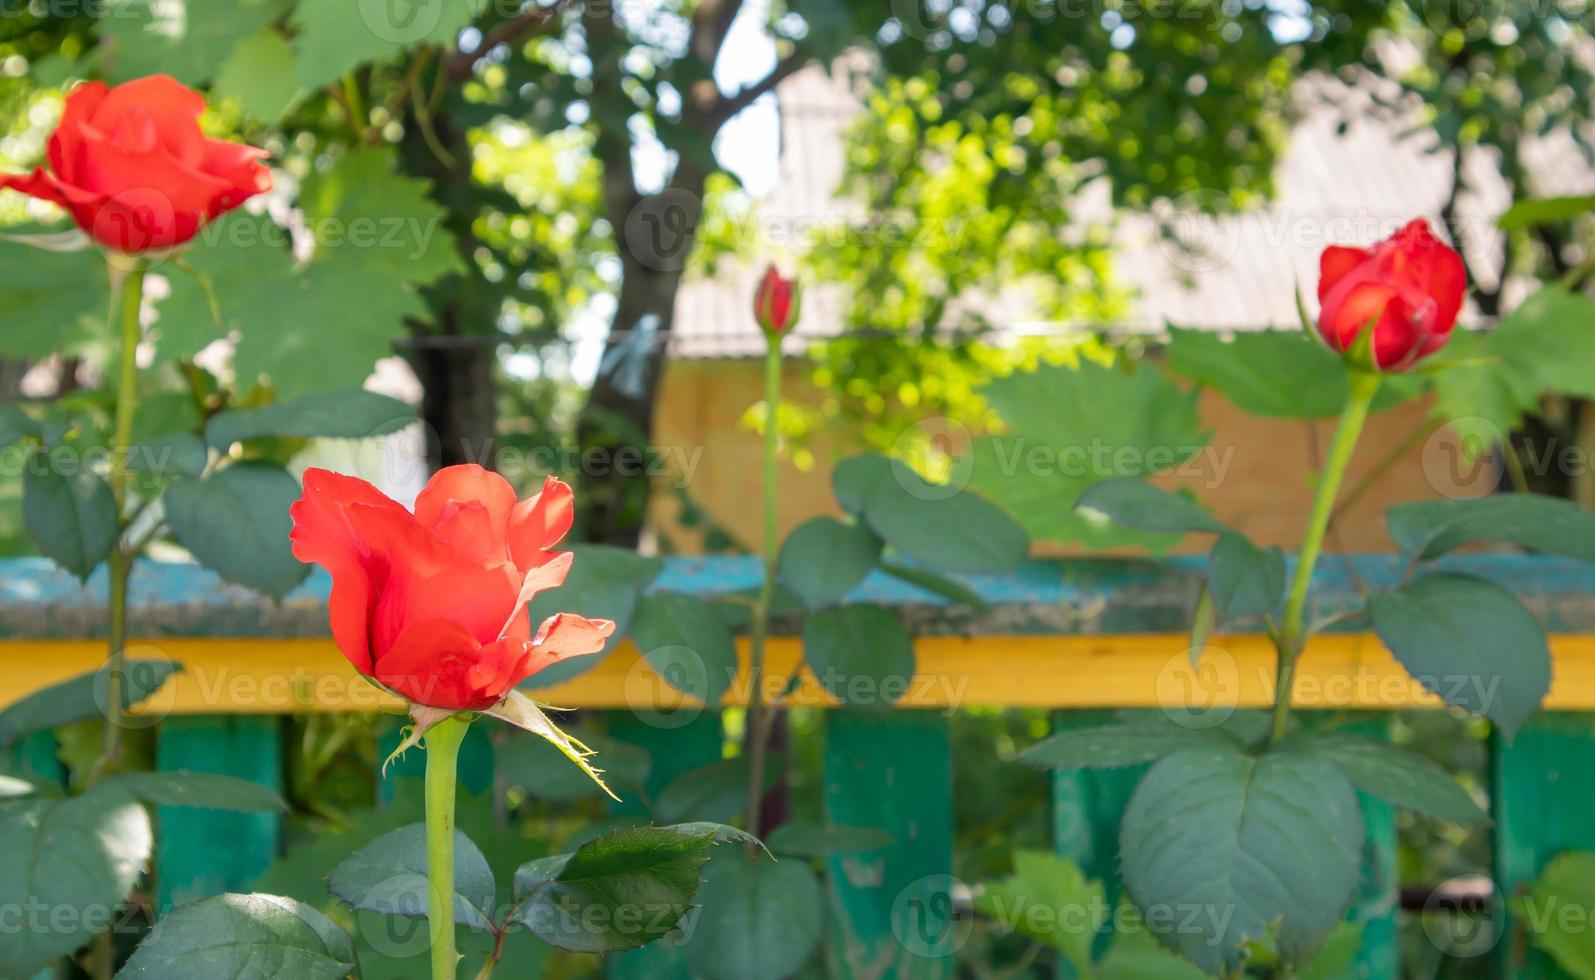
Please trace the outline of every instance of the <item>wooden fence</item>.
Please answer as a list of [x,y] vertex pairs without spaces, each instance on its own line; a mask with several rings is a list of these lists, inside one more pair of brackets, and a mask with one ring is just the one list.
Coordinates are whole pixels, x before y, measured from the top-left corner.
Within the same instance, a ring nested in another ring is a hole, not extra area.
[[[893,710],[837,709],[825,713],[822,781],[829,818],[837,824],[883,828],[896,843],[868,855],[832,859],[831,921],[839,975],[855,977],[950,977],[952,944],[938,941],[954,864],[949,710],[982,705],[1054,708],[1057,727],[1091,723],[1116,708],[1205,709],[1191,724],[1271,701],[1274,661],[1265,637],[1218,636],[1197,668],[1191,667],[1185,630],[1201,559],[1031,562],[1013,576],[968,578],[990,608],[953,607],[894,580],[873,576],[852,597],[897,606],[915,636],[918,672]],[[149,564],[133,575],[133,657],[166,657],[184,664],[183,672],[143,709],[157,729],[156,767],[229,773],[281,788],[281,716],[299,712],[376,710],[384,699],[350,669],[326,635],[325,581],[320,575],[280,604],[266,603],[190,566]],[[1553,686],[1545,710],[1510,742],[1491,741],[1490,791],[1495,879],[1502,895],[1512,895],[1560,851],[1595,849],[1595,578],[1587,565],[1555,559],[1470,555],[1445,564],[1503,581],[1525,598],[1552,632]],[[84,588],[42,560],[0,561],[0,705],[102,663],[103,588]],[[609,711],[609,732],[653,750],[653,789],[680,772],[722,755],[721,713],[684,700],[625,642],[580,674],[536,694],[551,705]],[[280,816],[167,807],[158,814],[156,893],[161,904],[247,887],[279,853]],[[1379,733],[1390,712],[1437,707],[1371,634],[1353,631],[1321,636],[1308,648],[1295,684],[1304,707],[1368,711],[1363,730]],[[1117,824],[1136,773],[1060,773],[1051,780],[1055,847],[1104,881],[1116,878]],[[1364,880],[1351,914],[1366,923],[1358,970],[1375,979],[1399,977],[1396,823],[1388,806],[1366,799],[1369,820]],[[1401,564],[1390,556],[1323,561],[1316,583],[1320,613],[1352,606],[1363,590],[1394,584]],[[758,563],[740,558],[671,559],[653,587],[710,596],[745,589],[757,581]],[[1562,975],[1511,926],[1492,951],[1500,976],[1531,978]],[[611,978],[684,975],[671,950],[653,948],[609,960]],[[775,670],[790,670],[801,655],[796,637],[783,634],[769,648]],[[54,765],[53,743],[37,737],[19,749],[40,770]],[[795,692],[798,704],[829,705],[828,696],[810,680]],[[735,685],[726,703],[744,700],[746,685]]]

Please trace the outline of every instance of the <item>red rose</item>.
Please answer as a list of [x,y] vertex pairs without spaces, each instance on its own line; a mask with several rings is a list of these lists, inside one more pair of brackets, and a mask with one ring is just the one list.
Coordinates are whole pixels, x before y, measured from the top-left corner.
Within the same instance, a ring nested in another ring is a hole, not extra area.
[[1329,345],[1339,352],[1351,348],[1361,331],[1373,324],[1373,355],[1378,368],[1402,370],[1445,345],[1461,307],[1466,286],[1465,266],[1459,254],[1437,239],[1424,219],[1415,219],[1391,236],[1368,249],[1332,246],[1322,252],[1318,295],[1321,306],[1318,329]]
[[572,527],[573,503],[570,487],[550,477],[540,494],[520,503],[505,479],[476,465],[448,467],[435,474],[416,500],[413,514],[365,481],[320,469],[305,472],[303,497],[291,507],[293,552],[299,560],[324,566],[334,579],[329,605],[333,640],[358,671],[416,704],[452,710],[484,710],[496,704],[522,680],[563,658],[600,652],[615,624],[565,613],[549,617],[533,635],[525,605],[536,593],[563,584],[574,556],[551,550]]
[[110,88],[98,81],[79,85],[67,97],[60,122],[48,143],[49,169],[39,168],[29,175],[0,175],[0,188],[9,187],[67,209],[76,223],[102,245],[128,254],[175,247],[193,238],[204,223],[271,189],[271,172],[259,162],[267,152],[250,146],[204,137],[197,121],[205,106],[201,95],[164,75],[154,75]]
[[765,332],[773,334],[785,333],[792,325],[797,315],[797,293],[795,280],[783,277],[772,264],[766,270],[756,290],[754,298],[754,313],[756,321]]

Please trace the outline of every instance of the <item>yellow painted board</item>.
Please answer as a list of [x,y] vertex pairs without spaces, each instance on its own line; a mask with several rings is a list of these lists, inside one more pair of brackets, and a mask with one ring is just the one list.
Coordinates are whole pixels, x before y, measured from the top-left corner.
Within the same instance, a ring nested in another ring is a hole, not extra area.
[[[1177,634],[1116,634],[1097,636],[924,637],[916,640],[917,674],[888,681],[880,690],[855,689],[855,695],[917,707],[1011,706],[1056,708],[1161,707],[1169,710],[1264,706],[1271,702],[1275,658],[1267,637],[1257,635],[1217,637],[1193,668],[1185,636]],[[140,709],[144,715],[237,713],[267,714],[397,708],[396,702],[360,678],[328,639],[168,638],[129,646],[130,658],[166,658],[184,663],[185,670]],[[1440,703],[1413,681],[1371,633],[1315,636],[1305,653],[1295,684],[1295,703],[1308,708],[1433,708]],[[535,693],[537,700],[560,707],[658,709],[691,703],[662,680],[628,642],[584,675]],[[0,707],[39,689],[101,666],[104,644],[90,640],[22,640],[0,642]],[[1553,635],[1553,682],[1546,708],[1595,711],[1595,635]],[[776,638],[769,647],[768,698],[782,691],[801,651],[797,638]],[[793,697],[796,704],[824,706],[835,701],[809,676]],[[727,696],[727,703],[746,702],[745,675]],[[1441,684],[1472,682],[1465,678],[1439,678]]]

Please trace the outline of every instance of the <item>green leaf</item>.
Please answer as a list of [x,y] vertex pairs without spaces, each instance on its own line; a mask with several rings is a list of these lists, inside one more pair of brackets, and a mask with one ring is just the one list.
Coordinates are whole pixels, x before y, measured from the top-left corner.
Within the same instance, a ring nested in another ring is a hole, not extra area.
[[893,837],[885,831],[873,828],[838,826],[798,821],[790,821],[782,824],[769,834],[768,848],[776,853],[801,857],[822,857],[841,854],[854,854],[877,850],[892,845]]
[[[1590,927],[1587,910],[1595,907],[1595,855],[1587,852],[1571,852],[1558,855],[1547,864],[1539,878],[1528,886],[1527,895],[1515,902],[1514,912],[1533,945],[1551,955],[1566,974],[1579,980],[1595,980],[1595,934]],[[1571,917],[1565,913],[1570,909],[1582,910],[1585,914]]]
[[227,580],[279,598],[306,579],[310,569],[292,556],[288,537],[292,526],[288,510],[300,493],[299,483],[285,470],[270,464],[248,462],[231,465],[203,480],[171,486],[164,497],[166,520],[175,539],[206,567]]
[[901,556],[941,571],[1001,573],[1014,570],[1027,555],[1029,542],[1023,528],[999,508],[969,490],[929,483],[900,460],[891,460],[889,478],[875,481],[864,501],[862,515],[866,524]]
[[275,122],[297,99],[301,91],[297,78],[293,48],[277,30],[266,27],[236,44],[218,72],[211,93],[214,100],[237,99],[244,113],[266,123]]
[[1508,737],[1537,710],[1549,687],[1550,659],[1545,631],[1533,614],[1508,590],[1488,580],[1458,574],[1444,573],[1421,576],[1397,591],[1372,596],[1368,607],[1376,633],[1414,679],[1445,702],[1485,716],[1500,726]]
[[239,42],[272,22],[288,8],[284,0],[187,0],[178,6],[154,0],[108,0],[99,19],[99,36],[111,46],[110,63],[114,80],[123,81],[160,73],[168,74],[191,86],[211,80]]
[[0,402],[0,449],[7,448],[26,438],[39,438],[41,429],[38,422],[12,404]]
[[1531,227],[1536,225],[1569,221],[1595,210],[1595,196],[1563,196],[1519,201],[1515,203],[1497,219],[1497,225],[1503,230],[1510,231]]
[[674,931],[695,895],[715,834],[686,834],[670,828],[640,827],[616,831],[584,844],[573,854],[552,856],[521,865],[514,877],[515,897],[520,905],[513,918],[541,939],[557,947],[576,952],[603,952],[641,947]]
[[1277,546],[1261,549],[1239,532],[1228,532],[1218,538],[1211,553],[1207,581],[1221,622],[1238,617],[1263,615],[1276,611],[1284,600],[1286,588],[1286,563],[1283,551]]
[[271,895],[230,893],[180,905],[163,915],[116,976],[117,980],[270,980],[289,977],[301,980],[342,980],[357,968],[353,945],[347,933],[314,908],[293,899]]
[[1065,770],[1119,768],[1150,762],[1181,751],[1202,745],[1226,746],[1225,738],[1212,730],[1183,728],[1173,725],[1126,722],[1092,727],[1062,730],[1033,745],[1020,754],[1019,760],[1040,768]]
[[286,810],[286,802],[273,790],[256,782],[215,773],[178,771],[146,771],[118,774],[104,781],[105,785],[114,785],[131,796],[151,805],[195,807],[240,811],[261,811]]
[[182,477],[196,477],[202,474],[208,462],[208,454],[205,444],[198,436],[188,432],[175,432],[130,447],[127,462],[129,470],[158,481]]
[[1503,542],[1542,552],[1595,562],[1595,514],[1584,511],[1571,501],[1532,493],[1505,493],[1473,499],[1416,501],[1397,505],[1387,512],[1387,522],[1393,539],[1405,551],[1425,559],[1433,559],[1462,546],[1483,541]]
[[847,458],[838,463],[832,473],[833,490],[839,503],[846,512],[856,515],[862,515],[866,501],[876,486],[892,479],[892,465],[890,459],[878,454],[868,453]]
[[715,843],[729,843],[741,845],[755,845],[768,854],[770,849],[756,836],[742,829],[725,824],[711,821],[693,821],[668,825],[664,829],[691,836],[709,835]]
[[[1349,388],[1347,370],[1339,355],[1317,340],[1298,330],[1241,331],[1228,338],[1214,331],[1171,328],[1166,354],[1171,370],[1217,391],[1249,414],[1288,419],[1316,419],[1337,417],[1346,402]],[[1412,397],[1422,386],[1422,382],[1398,377],[1382,387],[1373,409],[1378,411]]]
[[1364,927],[1361,922],[1343,922],[1331,933],[1317,953],[1301,966],[1296,973],[1297,980],[1339,980],[1356,974],[1356,958],[1361,946]]
[[875,566],[880,557],[883,541],[861,523],[848,524],[827,516],[813,518],[793,530],[781,547],[778,562],[778,576],[811,610],[833,604],[862,581]]
[[1058,950],[1077,976],[1092,976],[1092,947],[1097,935],[1106,923],[1108,910],[1102,884],[1088,879],[1074,861],[1045,851],[1019,850],[1013,856],[1014,873],[1008,878],[987,884],[975,901],[976,910],[997,920],[1006,930],[1027,936]]
[[1150,532],[1178,534],[1193,533],[1225,533],[1227,528],[1198,503],[1186,497],[1154,487],[1135,477],[1112,477],[1095,484],[1081,493],[1074,508],[1094,511],[1121,525]]
[[852,604],[811,614],[803,622],[802,642],[805,661],[818,682],[842,703],[850,705],[884,707],[901,699],[907,693],[916,669],[915,656],[911,640],[894,611],[878,605]]
[[[333,869],[328,885],[332,893],[355,908],[384,914],[420,917],[427,915],[429,890],[425,823],[416,823],[384,834]],[[454,922],[475,930],[491,932],[494,924],[495,882],[484,855],[460,829],[454,832],[455,867],[454,888]]]
[[[616,630],[603,652],[609,652],[630,633],[633,619],[645,587],[657,577],[663,566],[661,559],[638,555],[634,550],[602,545],[577,545],[567,548],[575,555],[571,571],[561,588],[541,592],[528,603],[528,615],[534,631],[547,618],[560,612],[571,612],[591,618],[608,619],[616,622]],[[571,658],[534,674],[523,686],[534,688],[555,684],[591,669],[602,655]]]
[[972,485],[1009,513],[1016,515],[1032,538],[1102,547],[1136,544],[1152,547],[1166,546],[1171,539],[1112,525],[1074,511],[1074,504],[1087,488],[1109,477],[1142,477],[1176,468],[1201,452],[1209,437],[1201,430],[1196,408],[1196,393],[1182,391],[1149,362],[1141,361],[1128,370],[1083,360],[1078,368],[1052,365],[994,380],[982,392],[1008,429],[1008,435],[977,439],[973,445]]
[[205,429],[205,440],[215,448],[224,450],[234,443],[262,437],[330,438],[361,439],[383,436],[400,430],[417,420],[415,409],[407,403],[378,393],[356,389],[306,395],[251,410],[222,412],[211,418]]
[[[259,296],[242,314],[247,317],[234,357],[235,372],[243,386],[263,380],[280,395],[288,396],[358,386],[369,376],[376,361],[393,353],[393,343],[405,334],[405,320],[429,315],[424,301],[406,285],[406,277],[349,247],[317,255],[312,261],[277,280],[258,283]],[[329,350],[327,339],[330,331],[338,337],[338,344]]]
[[[377,360],[392,353],[393,342],[406,333],[405,318],[426,318],[428,308],[415,289],[462,266],[443,221],[447,213],[427,196],[427,182],[398,175],[390,149],[365,149],[342,155],[329,170],[310,173],[300,187],[306,227],[317,237],[310,261],[294,264],[286,231],[266,217],[236,214],[205,230],[186,259],[209,282],[209,290],[191,276],[173,273],[173,294],[160,305],[158,350],[164,358],[190,353],[219,336],[239,333],[233,366],[242,388],[264,379],[279,397],[361,386]],[[221,308],[221,323],[216,323],[209,305],[213,294]]]
[[[302,184],[298,201],[316,238],[316,263],[331,257],[358,259],[362,265],[389,270],[403,283],[423,284],[465,269],[445,224],[448,214],[429,194],[429,182],[402,174],[392,151],[361,148],[344,154],[328,170],[312,172]],[[440,2],[467,6],[472,0],[428,0],[434,5]]]
[[1358,880],[1363,842],[1363,826],[1355,791],[1338,769],[1326,761],[1286,752],[1252,758],[1232,749],[1195,748],[1168,756],[1153,766],[1136,790],[1125,811],[1121,834],[1121,856],[1128,890],[1140,908],[1184,910],[1193,914],[1167,918],[1152,917],[1147,924],[1168,944],[1213,975],[1236,965],[1244,942],[1263,936],[1271,923],[1278,922],[1280,950],[1287,961],[1298,962],[1315,949],[1339,922]]
[[1207,974],[1190,962],[1160,945],[1135,915],[1133,908],[1121,909],[1119,922],[1128,917],[1136,928],[1117,931],[1111,946],[1097,966],[1093,976],[1094,980],[1206,980]]
[[93,248],[70,252],[47,251],[0,236],[0,308],[5,311],[4,329],[0,331],[0,354],[22,358],[42,358],[58,353],[78,353],[97,335],[102,335],[109,301],[109,280],[101,252]]
[[[495,761],[499,773],[509,785],[518,786],[536,798],[557,802],[570,802],[602,795],[602,791],[580,768],[570,764],[557,747],[541,738],[513,737],[495,747]],[[648,752],[629,743],[600,734],[581,732],[578,738],[595,753],[591,760],[600,767],[608,783],[623,789],[638,789],[645,783],[651,764]]]
[[954,579],[921,569],[890,562],[882,562],[878,566],[882,572],[932,594],[943,598],[954,605],[967,605],[979,612],[986,612],[992,607],[976,590]]
[[237,332],[241,337],[276,326],[273,305],[290,292],[296,272],[290,247],[290,232],[267,215],[236,211],[203,228],[182,254],[185,268],[172,267],[166,277],[170,294],[157,305],[158,318],[152,329],[157,363],[168,362],[193,355],[213,342]]
[[[708,763],[677,776],[661,790],[656,801],[655,812],[660,821],[673,824],[691,820],[728,823],[744,810],[747,799],[749,769],[746,757],[737,757]],[[766,778],[771,779],[777,767],[766,762]]]
[[698,597],[677,593],[659,592],[642,597],[630,632],[633,639],[659,675],[677,689],[710,705],[717,705],[738,671],[737,656],[733,636],[714,605]]
[[1344,733],[1306,733],[1294,735],[1284,743],[1286,749],[1321,757],[1335,764],[1356,787],[1363,792],[1396,805],[1442,819],[1464,824],[1486,822],[1489,818],[1463,787],[1445,770],[1424,756],[1384,743]]
[[451,47],[456,33],[469,24],[478,7],[468,0],[433,0],[396,6],[379,0],[302,0],[294,8],[300,84],[310,90],[335,81],[364,63],[390,60],[413,46],[430,41]]
[[822,935],[825,900],[818,879],[806,862],[795,860],[774,862],[760,856],[751,856],[739,849],[725,849],[717,852],[704,870],[699,898],[702,908],[688,950],[692,976],[710,980],[783,980],[794,975],[814,951]]
[[44,554],[84,581],[116,546],[119,534],[119,520],[113,492],[103,479],[89,470],[75,467],[71,473],[61,473],[52,466],[49,455],[39,452],[30,457],[23,475],[23,521],[29,534]]
[[1446,353],[1462,361],[1433,376],[1436,417],[1449,423],[1470,456],[1488,450],[1520,425],[1526,415],[1538,414],[1542,395],[1554,393],[1580,397],[1595,397],[1595,373],[1586,368],[1595,361],[1595,332],[1587,328],[1595,318],[1595,300],[1554,285],[1539,289],[1485,334],[1456,333]]
[[[109,667],[103,666],[96,671],[79,675],[30,693],[0,711],[0,747],[13,744],[25,735],[48,730],[88,718],[102,717],[109,699],[106,690]],[[176,662],[154,659],[130,659],[123,663],[122,688],[124,708],[131,708],[159,689],[182,666]]]
[[131,797],[117,789],[101,786],[67,799],[28,798],[0,805],[0,907],[16,910],[78,910],[84,914],[51,917],[44,926],[22,926],[0,943],[0,975],[29,977],[52,961],[79,949],[112,920],[115,907],[130,893],[152,851],[152,832],[147,810]]

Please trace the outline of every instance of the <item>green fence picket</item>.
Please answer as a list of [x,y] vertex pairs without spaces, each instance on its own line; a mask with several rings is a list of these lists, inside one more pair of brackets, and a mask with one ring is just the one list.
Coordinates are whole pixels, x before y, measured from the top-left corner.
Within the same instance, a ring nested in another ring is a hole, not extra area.
[[1494,911],[1506,914],[1496,922],[1502,931],[1495,948],[1501,975],[1517,980],[1561,980],[1567,977],[1547,954],[1531,946],[1526,922],[1511,915],[1511,905],[1551,859],[1566,851],[1595,851],[1595,789],[1591,785],[1591,773],[1595,771],[1595,714],[1546,712],[1535,717],[1509,741],[1498,734],[1492,737],[1492,814],[1494,821],[1494,876],[1499,896],[1505,901]]
[[[229,891],[244,890],[277,858],[283,815],[277,812],[240,813],[191,807],[161,806],[157,812],[155,881],[157,910],[165,910],[173,904]],[[281,718],[270,716],[231,715],[227,716],[173,716],[164,720],[157,732],[156,768],[161,771],[188,771],[218,773],[256,782],[280,792],[282,788]]]
[[[1139,766],[1117,770],[1075,771],[1058,770],[1051,775],[1053,840],[1055,852],[1074,861],[1088,877],[1102,882],[1109,905],[1116,903],[1119,893],[1119,827],[1124,809],[1146,767]],[[1114,720],[1115,712],[1108,710],[1055,711],[1052,721],[1054,731],[1104,724]],[[1059,980],[1075,980],[1076,972],[1066,960],[1060,957],[1056,974]],[[1111,940],[1111,935],[1102,935],[1098,942],[1098,954]]]
[[856,980],[936,980],[954,975],[956,953],[967,933],[968,921],[958,917],[952,867],[953,835],[951,747],[948,717],[940,711],[900,709],[885,711],[837,709],[825,714],[824,795],[828,819],[833,825],[878,828],[892,836],[894,843],[878,851],[829,859],[830,933],[828,947],[833,975]]

